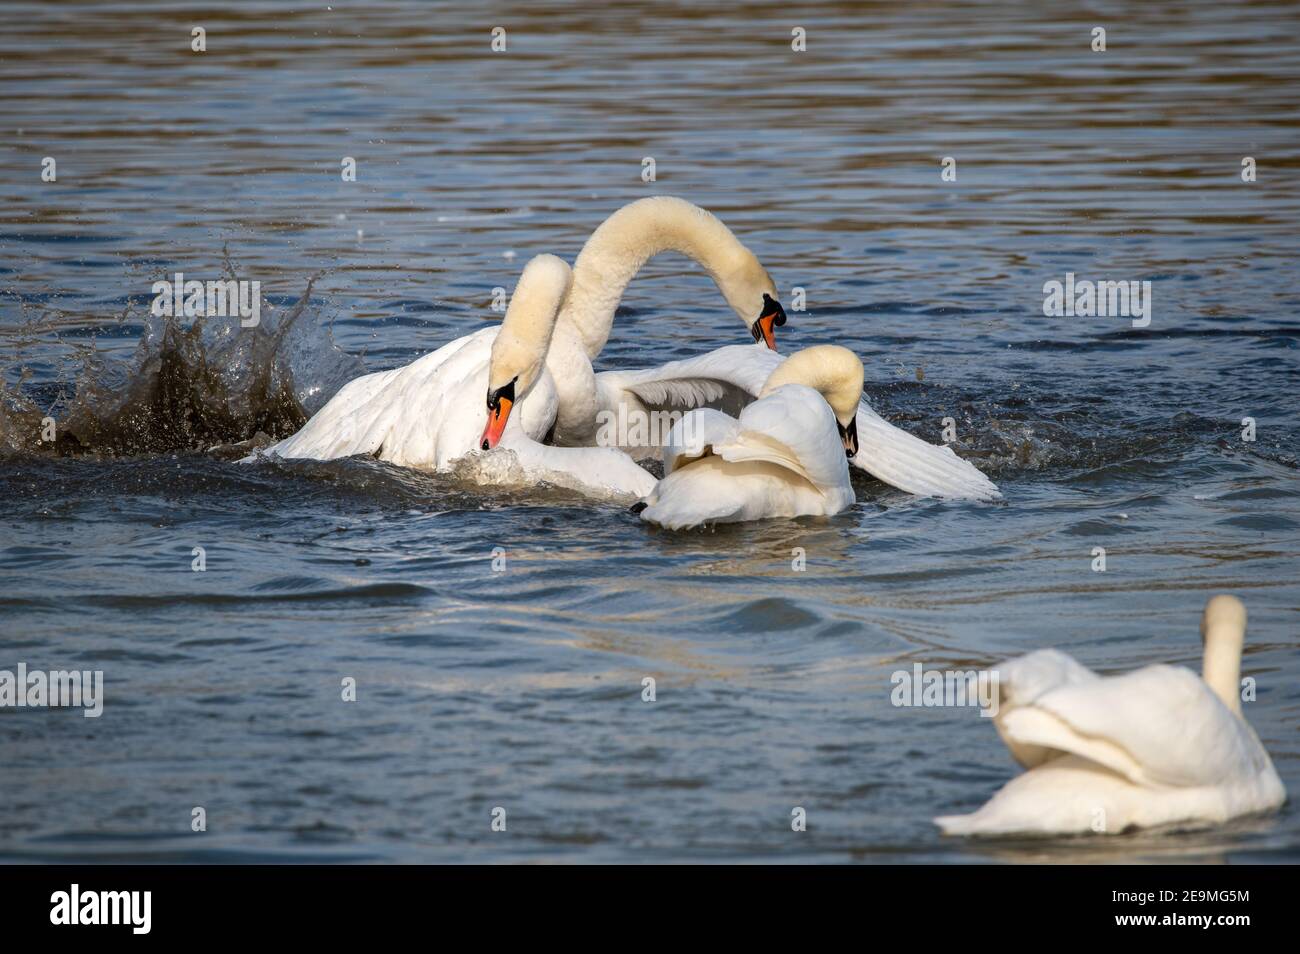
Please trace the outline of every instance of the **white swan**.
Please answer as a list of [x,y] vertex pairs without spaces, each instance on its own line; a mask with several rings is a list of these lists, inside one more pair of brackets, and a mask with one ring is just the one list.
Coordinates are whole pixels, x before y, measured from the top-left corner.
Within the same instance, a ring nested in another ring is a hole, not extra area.
[[737,419],[708,407],[690,411],[672,428],[664,456],[665,476],[638,506],[643,520],[671,529],[768,518],[839,513],[854,503],[846,456],[857,452],[855,415],[864,375],[862,363],[850,350],[837,346],[817,346],[796,353],[778,366],[761,390],[759,399],[743,409]]
[[[551,438],[560,445],[587,446],[596,443],[599,411],[615,413],[628,401],[642,402],[613,383],[599,384],[591,362],[606,342],[620,297],[630,280],[649,258],[665,250],[679,250],[703,266],[754,337],[774,349],[774,328],[786,322],[772,279],[756,258],[713,214],[672,196],[638,200],[616,211],[593,233],[578,256],[567,293],[544,355],[549,382],[526,399],[520,382],[493,372],[488,402],[497,411],[477,442],[467,440],[471,420],[482,420],[485,392],[481,388],[498,330],[494,327],[460,338],[404,367],[363,376],[345,386],[295,434],[267,450],[282,457],[326,459],[368,453],[394,463],[443,470],[477,444],[487,450],[497,445],[513,412],[525,418],[525,432],[534,433],[540,420],[552,421]],[[698,405],[719,388],[676,379],[670,387],[674,398]],[[643,390],[651,387],[652,372],[640,372],[639,385]],[[743,351],[766,351],[761,344]]]
[[[654,478],[619,449],[594,447],[574,448],[548,446],[541,442],[555,426],[558,407],[555,382],[545,364],[561,303],[570,288],[571,270],[563,260],[551,255],[538,255],[525,265],[501,326],[471,335],[404,367],[359,378],[346,385],[299,433],[270,450],[285,457],[333,457],[364,453],[405,466],[443,471],[478,449],[484,433],[492,433],[499,452],[474,461],[475,475],[481,483],[533,485],[542,481],[602,496],[641,496],[653,486]],[[303,454],[301,443],[314,441],[313,454]],[[471,403],[460,401],[468,393],[479,397]],[[508,413],[515,402],[522,406],[518,414]]]
[[[689,404],[690,394],[703,392],[710,400],[734,412],[758,396],[771,374],[787,359],[781,353],[752,346],[733,345],[646,371],[604,372],[596,376],[599,386],[609,392],[604,406],[622,405],[628,408],[656,410]],[[882,419],[862,397],[856,416],[859,448],[850,463],[887,484],[916,495],[952,499],[993,500],[1002,496],[995,484],[970,463],[957,456],[950,447],[928,443]],[[652,456],[644,449],[621,444],[636,457]]]
[[[561,406],[554,440],[563,445],[588,445],[596,442],[599,413],[647,407],[642,398],[620,387],[617,378],[593,372],[592,364],[608,340],[617,306],[629,282],[651,257],[669,250],[687,255],[705,270],[758,344],[738,348],[740,352],[761,354],[775,352],[775,328],[787,322],[774,282],[755,255],[713,214],[678,197],[662,196],[637,200],[612,213],[590,236],[574,263],[572,289],[562,309],[548,364],[555,376]],[[718,397],[728,378],[720,384],[674,376],[655,388],[655,369],[639,372],[642,391],[655,392],[670,406],[689,408]]]
[[1285,791],[1268,755],[1242,714],[1239,699],[1240,664],[1247,611],[1237,598],[1221,594],[1207,601],[1201,628],[1204,645],[1203,679],[1181,667],[1153,665],[1120,676],[1100,677],[1057,650],[1041,650],[1000,665],[1000,703],[994,724],[1013,755],[1028,771],[1010,781],[974,814],[935,818],[945,834],[966,835],[1119,832],[1132,828],[1220,823],[1237,816],[1275,809],[1285,801]]

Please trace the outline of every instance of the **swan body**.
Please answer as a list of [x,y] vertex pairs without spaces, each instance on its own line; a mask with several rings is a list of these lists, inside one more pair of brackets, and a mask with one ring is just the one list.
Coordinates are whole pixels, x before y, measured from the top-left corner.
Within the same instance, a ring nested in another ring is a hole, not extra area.
[[708,524],[808,515],[830,515],[848,508],[854,501],[845,450],[845,431],[852,422],[862,387],[862,363],[849,350],[833,346],[819,346],[801,351],[782,364],[763,387],[760,398],[744,408],[737,419],[717,409],[701,408],[690,411],[672,429],[665,452],[665,477],[643,501],[642,520],[675,530]]
[[1246,620],[1245,608],[1235,597],[1220,595],[1208,601],[1201,626],[1206,649],[1202,678],[1184,668],[1157,664],[1118,676],[1100,677],[1057,650],[1041,650],[1000,665],[1000,702],[994,724],[1013,756],[1027,771],[1009,782],[975,813],[934,819],[946,835],[1118,833],[1133,828],[1201,826],[1274,809],[1285,802],[1285,791],[1264,747],[1241,713],[1239,697],[1240,660]]
[[[602,391],[602,408],[626,407],[641,412],[693,407],[705,402],[734,414],[758,396],[768,378],[786,360],[786,356],[757,345],[734,345],[644,371],[613,371],[596,374],[597,387]],[[855,417],[860,447],[850,463],[887,484],[916,495],[952,499],[991,500],[1001,496],[995,484],[947,446],[930,444],[887,422],[862,397]],[[620,444],[638,460],[657,455],[658,448]]]
[[545,363],[558,309],[569,287],[570,266],[554,256],[540,255],[527,263],[501,325],[465,336],[401,368],[366,375],[347,384],[300,431],[267,450],[280,457],[328,459],[364,453],[402,466],[446,472],[477,450],[492,413],[484,401],[493,371],[511,381],[519,410],[503,419],[498,441],[502,467],[478,467],[475,472],[481,480],[496,472],[504,482],[551,483],[602,496],[641,496],[655,480],[624,453],[614,448],[559,448],[541,443],[555,426],[558,404],[554,378]]
[[[487,418],[483,400],[492,345],[501,329],[496,325],[461,338],[402,367],[364,375],[348,383],[298,432],[268,449],[281,457],[327,459],[363,454],[411,468],[445,471],[452,461],[474,450]],[[554,417],[556,401],[554,383],[547,372],[520,406],[507,427],[509,435],[523,431],[531,440],[542,441]]]

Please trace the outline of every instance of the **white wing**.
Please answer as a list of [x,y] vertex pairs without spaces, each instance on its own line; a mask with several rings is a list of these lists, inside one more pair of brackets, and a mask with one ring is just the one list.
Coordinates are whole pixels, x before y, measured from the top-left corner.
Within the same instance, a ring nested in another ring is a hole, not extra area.
[[792,384],[778,388],[766,397],[751,404],[742,411],[738,421],[738,435],[732,440],[715,446],[715,452],[728,461],[763,461],[785,467],[823,491],[849,487],[847,460],[833,412],[818,392],[805,386]]
[[1099,677],[1066,654],[1054,649],[1043,649],[1001,663],[993,670],[998,679],[999,710],[994,720],[997,729],[1014,758],[1025,768],[1031,768],[1062,754],[1060,750],[1024,742],[1004,732],[1003,721],[1011,710],[1028,706],[1047,692],[1063,687],[1096,681]]
[[885,483],[915,495],[957,499],[990,500],[1001,496],[995,484],[970,463],[960,458],[950,447],[930,444],[887,422],[862,400],[856,418],[860,451],[851,462]]
[[690,412],[670,430],[664,450],[664,463],[665,475],[690,462],[711,453],[713,446],[733,440],[738,435],[739,425],[735,418],[718,410],[701,408]]
[[1197,787],[1218,785],[1244,774],[1255,775],[1267,765],[1267,757],[1246,724],[1222,704],[1201,678],[1185,668],[1158,665],[1117,676],[1084,678],[1069,670],[1057,686],[1040,692],[1026,705],[1012,705],[998,714],[999,729],[1009,745],[1077,755],[1110,769],[1139,785],[1163,787]]
[[[787,358],[758,344],[725,346],[703,355],[646,370],[602,372],[596,376],[602,406],[616,413],[621,405],[638,411],[709,406],[734,413],[757,397],[770,374]],[[885,483],[916,495],[960,499],[990,500],[1000,497],[996,485],[947,446],[930,444],[885,421],[863,398],[856,416],[860,451],[850,462]]]
[[785,357],[757,344],[727,346],[692,358],[670,362],[658,367],[644,370],[599,372],[596,377],[602,407],[615,411],[621,405],[640,409],[687,409],[706,406],[737,411],[756,397],[768,376]]
[[[490,351],[500,326],[493,326],[454,341],[403,367],[364,376],[347,384],[295,434],[267,450],[282,457],[326,459],[365,454],[404,466],[439,470],[475,448],[486,421],[485,394]],[[556,402],[553,381],[546,374],[510,417],[506,435],[521,431],[535,438],[543,436],[554,419]]]
[[715,409],[693,409],[672,429],[665,452],[665,477],[646,498],[642,519],[673,530],[713,523],[762,519],[771,517],[837,513],[854,503],[847,463],[833,414],[818,392],[801,385],[787,385],[743,409],[739,421]]
[[1092,683],[1101,677],[1080,664],[1070,656],[1056,649],[1043,649],[1003,662],[997,667],[1001,704],[1006,707],[1029,705],[1046,692],[1067,686]]

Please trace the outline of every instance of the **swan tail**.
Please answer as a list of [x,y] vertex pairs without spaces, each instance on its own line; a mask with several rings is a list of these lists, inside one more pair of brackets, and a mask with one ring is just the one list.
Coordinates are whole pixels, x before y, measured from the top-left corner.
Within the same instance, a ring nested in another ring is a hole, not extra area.
[[640,515],[642,520],[670,530],[682,530],[713,523],[734,521],[743,513],[745,506],[744,482],[727,480],[716,458],[705,458],[688,468],[672,473],[659,482],[642,502],[646,504]]
[[986,500],[1000,499],[1001,495],[996,485],[970,463],[958,457],[950,447],[928,443],[886,421],[864,403],[859,408],[856,419],[860,450],[852,460],[853,464],[885,483],[915,495],[953,499]]
[[965,836],[977,833],[980,829],[977,819],[978,812],[966,815],[959,815],[939,816],[932,819],[933,823],[941,829],[942,834],[952,836]]

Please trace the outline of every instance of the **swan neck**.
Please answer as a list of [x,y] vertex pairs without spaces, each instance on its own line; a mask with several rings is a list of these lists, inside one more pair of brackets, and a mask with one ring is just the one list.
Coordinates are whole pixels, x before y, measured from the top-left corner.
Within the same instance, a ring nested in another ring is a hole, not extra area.
[[500,328],[492,344],[489,366],[489,388],[494,389],[506,383],[513,377],[519,378],[518,399],[522,399],[536,382],[536,376],[544,362],[556,328],[558,311],[568,291],[571,272],[566,262],[552,255],[538,255],[527,264],[520,276]]
[[664,196],[636,201],[615,212],[589,237],[574,264],[572,289],[560,313],[559,323],[570,326],[580,337],[589,359],[594,360],[603,348],[612,328],[615,311],[627,286],[649,259],[668,250],[686,255],[706,270],[725,295],[722,277],[728,265],[749,253],[727,227],[710,213],[682,200]]
[[1230,710],[1240,716],[1240,681],[1241,641],[1230,637],[1216,639],[1216,634],[1212,631],[1206,638],[1203,665],[1203,679],[1211,689]]
[[566,327],[557,327],[546,361],[554,383],[557,400],[554,440],[560,445],[585,446],[594,443],[597,432],[596,418],[599,410],[598,389],[595,374],[582,342],[573,329]]

